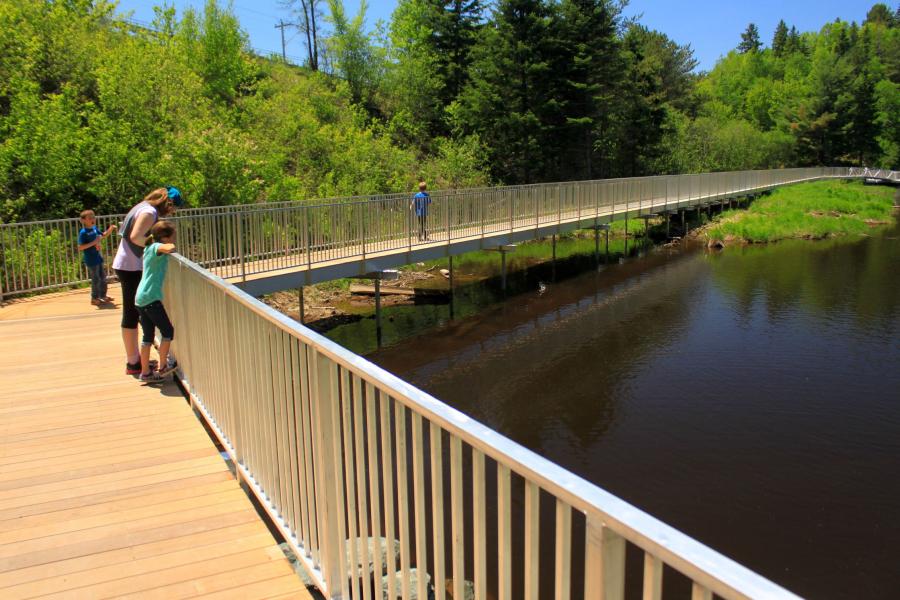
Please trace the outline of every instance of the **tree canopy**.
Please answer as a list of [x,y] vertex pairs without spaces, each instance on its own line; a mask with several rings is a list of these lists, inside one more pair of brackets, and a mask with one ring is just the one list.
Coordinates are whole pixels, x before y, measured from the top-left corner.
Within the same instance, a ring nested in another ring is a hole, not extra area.
[[300,2],[302,30],[310,46],[306,65],[289,65],[279,56],[255,56],[232,10],[212,0],[201,11],[158,9],[153,27],[138,26],[121,16],[105,0],[0,0],[0,201],[0,220],[70,216],[87,206],[103,213],[122,210],[156,186],[177,184],[194,206],[406,191],[424,177],[432,188],[807,165],[857,165],[900,166],[900,18],[885,4],[875,4],[860,24],[836,20],[808,33],[780,20],[767,49],[753,23],[709,73],[699,72],[691,48],[622,15],[619,0],[400,0],[390,22],[367,27],[365,2],[356,15],[347,15],[340,0]]

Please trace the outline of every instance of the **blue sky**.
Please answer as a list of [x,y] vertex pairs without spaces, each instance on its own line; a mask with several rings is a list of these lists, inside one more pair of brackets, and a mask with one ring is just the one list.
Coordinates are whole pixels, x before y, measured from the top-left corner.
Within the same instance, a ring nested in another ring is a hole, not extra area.
[[[768,46],[779,18],[803,31],[817,30],[826,22],[838,19],[861,22],[876,0],[756,0],[752,2],[721,0],[632,0],[624,13],[628,16],[641,16],[640,20],[644,25],[663,32],[678,43],[691,45],[702,69],[711,69],[718,58],[739,44],[741,33],[751,21],[759,27],[763,42]],[[233,9],[250,37],[251,44],[260,51],[281,52],[280,32],[275,27],[280,18],[290,22],[291,14],[281,6],[280,0],[232,0]],[[119,0],[119,12],[132,11],[135,19],[149,22],[153,16],[152,6],[160,4],[160,0]],[[378,19],[388,20],[396,4],[396,0],[370,0],[367,21],[370,26]],[[306,56],[302,39],[294,32],[287,32],[287,54],[297,57]],[[179,11],[189,6],[202,9],[206,0],[169,0]],[[355,14],[359,6],[358,0],[344,0],[348,13]]]

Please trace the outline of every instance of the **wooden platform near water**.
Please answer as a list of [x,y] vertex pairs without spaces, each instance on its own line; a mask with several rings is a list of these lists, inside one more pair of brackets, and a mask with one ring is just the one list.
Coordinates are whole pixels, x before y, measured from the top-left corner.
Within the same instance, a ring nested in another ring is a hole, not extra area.
[[16,302],[0,309],[0,542],[0,598],[101,598],[124,597],[157,598],[311,598],[174,382],[150,387],[124,374],[118,310],[91,307],[86,289]]

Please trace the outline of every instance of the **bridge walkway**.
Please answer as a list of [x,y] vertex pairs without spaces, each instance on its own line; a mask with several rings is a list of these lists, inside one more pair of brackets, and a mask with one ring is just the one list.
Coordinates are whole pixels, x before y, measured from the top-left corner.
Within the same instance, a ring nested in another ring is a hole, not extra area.
[[148,387],[123,374],[118,310],[99,310],[89,305],[87,289],[18,301],[0,309],[0,463],[0,597],[5,599],[42,597],[91,598],[129,597],[186,598],[311,598],[175,383]]
[[727,201],[725,197],[696,198],[691,206],[687,200],[676,202],[663,197],[634,201],[600,209],[568,210],[549,216],[517,215],[512,218],[480,223],[457,224],[450,227],[440,220],[440,214],[434,215],[429,222],[427,239],[418,239],[414,230],[389,235],[377,234],[375,240],[341,240],[340,245],[307,251],[301,246],[293,246],[291,240],[285,239],[284,247],[266,252],[254,253],[228,260],[223,264],[206,264],[210,271],[255,296],[344,277],[358,276],[392,267],[525,241],[624,218],[635,219],[641,216],[671,213]]

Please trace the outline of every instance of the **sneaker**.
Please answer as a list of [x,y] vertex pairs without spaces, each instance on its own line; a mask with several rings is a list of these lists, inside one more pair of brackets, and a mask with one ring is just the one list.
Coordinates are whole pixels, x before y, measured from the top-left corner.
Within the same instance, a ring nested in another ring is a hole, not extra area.
[[95,298],[91,300],[91,304],[95,306],[101,306],[104,302],[103,300],[98,298]]
[[138,363],[126,363],[126,375],[137,375],[141,374],[142,370],[141,363],[137,362]]
[[148,374],[140,373],[140,381],[143,383],[159,383],[165,380],[164,376],[160,373],[152,371]]
[[106,303],[114,303],[115,301],[115,299],[113,297],[107,296],[103,298],[102,297],[102,301]]

